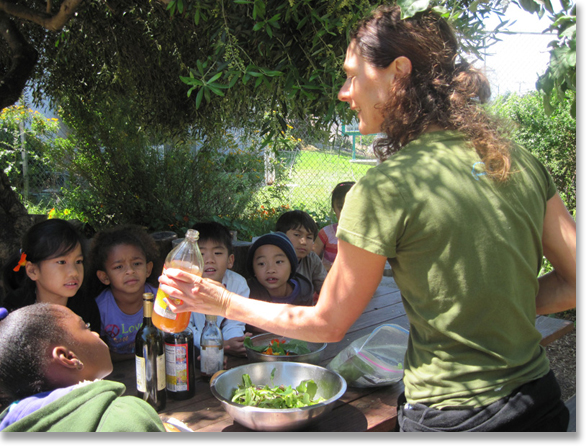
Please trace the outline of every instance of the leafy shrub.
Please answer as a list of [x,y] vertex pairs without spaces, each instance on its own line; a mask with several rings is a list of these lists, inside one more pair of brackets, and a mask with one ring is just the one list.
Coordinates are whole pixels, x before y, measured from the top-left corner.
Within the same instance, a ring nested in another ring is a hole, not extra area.
[[[512,136],[514,140],[529,150],[549,169],[561,197],[569,211],[575,218],[576,214],[576,120],[571,115],[572,101],[566,101],[559,104],[553,110],[551,115],[547,116],[542,105],[543,101],[542,93],[533,92],[522,96],[514,94],[499,98],[493,103],[492,108],[497,115],[511,120],[515,124],[512,130]],[[540,275],[547,273],[553,269],[549,261],[544,257]]]
[[[21,104],[5,108],[0,111],[0,169],[4,170],[9,179],[11,185],[18,191],[26,190],[25,184],[27,180],[31,195],[25,198],[30,200],[33,196],[38,197],[44,189],[54,188],[56,180],[61,176],[55,170],[47,156],[53,148],[54,137],[59,129],[57,118],[47,118],[42,114]],[[26,153],[27,162],[26,179],[23,170],[23,146]]]
[[513,139],[533,153],[549,170],[560,194],[570,212],[575,216],[576,202],[576,120],[570,114],[571,101],[566,101],[558,105],[550,116],[546,115],[542,105],[543,101],[542,94],[534,92],[521,96],[514,94],[498,98],[492,106],[494,112],[501,116],[512,120],[515,124],[512,133]]

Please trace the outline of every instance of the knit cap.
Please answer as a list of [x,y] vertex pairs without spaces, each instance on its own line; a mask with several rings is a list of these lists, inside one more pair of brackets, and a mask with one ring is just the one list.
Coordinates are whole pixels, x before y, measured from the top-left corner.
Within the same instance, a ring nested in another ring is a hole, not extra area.
[[291,272],[289,278],[290,280],[294,275],[298,266],[297,256],[293,246],[287,235],[281,232],[273,232],[260,236],[257,240],[256,239],[248,250],[247,263],[248,272],[254,277],[253,259],[255,251],[260,247],[264,245],[274,245],[280,248],[286,255],[291,265]]

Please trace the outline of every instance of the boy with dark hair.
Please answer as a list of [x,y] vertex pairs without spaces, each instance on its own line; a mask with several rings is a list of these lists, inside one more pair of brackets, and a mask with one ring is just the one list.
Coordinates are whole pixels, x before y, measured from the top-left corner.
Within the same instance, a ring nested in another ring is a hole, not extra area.
[[[198,245],[204,261],[202,277],[211,279],[224,285],[225,288],[247,298],[250,291],[245,279],[239,274],[230,270],[234,263],[234,258],[231,234],[227,228],[218,222],[199,222],[192,227],[199,232]],[[245,324],[241,322],[218,317],[217,323],[222,332],[227,353],[237,356],[244,356],[246,351],[243,345],[245,335],[250,337],[250,333],[245,333]],[[205,314],[192,313],[189,325],[194,334],[194,343],[196,347],[200,348],[200,337],[205,324]]]
[[299,210],[294,210],[286,212],[280,216],[276,224],[276,230],[285,233],[293,245],[297,256],[298,264],[297,273],[306,277],[313,285],[315,291],[314,302],[317,302],[317,298],[324,282],[327,272],[319,256],[313,251],[313,247],[318,235],[319,229],[312,217],[306,212]]

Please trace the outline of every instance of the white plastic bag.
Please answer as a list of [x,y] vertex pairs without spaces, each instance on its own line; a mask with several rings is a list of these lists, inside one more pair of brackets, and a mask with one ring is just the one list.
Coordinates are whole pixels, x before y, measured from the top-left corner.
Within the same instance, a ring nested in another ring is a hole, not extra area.
[[337,372],[344,377],[350,387],[370,387],[390,385],[401,380],[403,376],[403,363],[408,341],[409,331],[402,327],[394,324],[386,324],[378,327],[370,334],[354,341],[342,351],[328,364],[327,368]]

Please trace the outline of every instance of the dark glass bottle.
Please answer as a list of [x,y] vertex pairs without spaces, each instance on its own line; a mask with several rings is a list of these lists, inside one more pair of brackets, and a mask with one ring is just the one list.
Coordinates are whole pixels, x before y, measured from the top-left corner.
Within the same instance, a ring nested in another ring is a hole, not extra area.
[[166,403],[165,347],[162,332],[152,324],[152,316],[154,297],[153,293],[143,293],[143,323],[136,335],[135,344],[136,377],[137,387],[137,396],[146,401],[158,411],[164,410]]
[[183,400],[191,398],[195,395],[195,374],[194,343],[193,332],[189,329],[179,333],[168,333],[164,334],[166,363],[166,381],[168,397],[175,400]]

